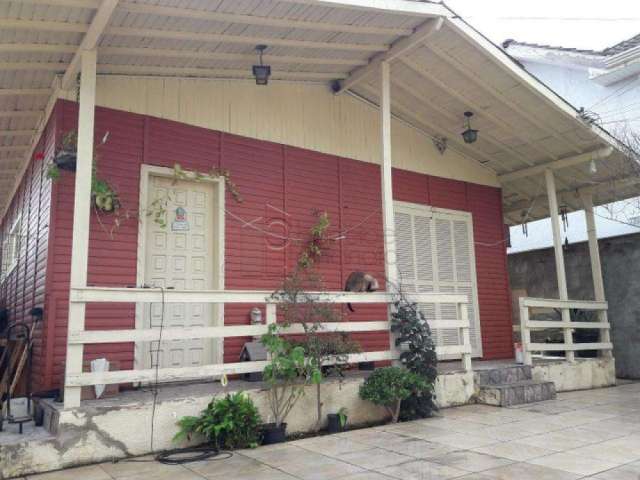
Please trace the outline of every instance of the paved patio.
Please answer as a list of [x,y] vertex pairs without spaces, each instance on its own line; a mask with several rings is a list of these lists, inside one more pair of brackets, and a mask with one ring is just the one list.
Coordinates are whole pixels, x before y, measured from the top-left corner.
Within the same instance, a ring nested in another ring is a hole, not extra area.
[[438,418],[359,430],[336,435],[305,439],[280,445],[236,452],[230,458],[178,466],[166,466],[155,462],[123,461],[32,476],[28,480],[165,480],[231,479],[238,480],[387,480],[391,479],[418,480],[460,479],[469,480],[569,480],[583,478],[606,480],[638,480],[640,476],[640,383],[631,383],[612,388],[559,394],[557,400],[508,409],[474,405],[443,410]]

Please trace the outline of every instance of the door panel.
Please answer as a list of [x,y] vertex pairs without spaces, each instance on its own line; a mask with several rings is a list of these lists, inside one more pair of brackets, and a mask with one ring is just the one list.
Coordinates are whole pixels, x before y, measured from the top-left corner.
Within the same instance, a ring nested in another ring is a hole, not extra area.
[[[161,225],[149,218],[146,223],[145,270],[145,283],[152,287],[194,290],[212,290],[217,281],[214,259],[214,237],[217,233],[215,222],[215,185],[210,182],[178,181],[162,176],[150,175],[148,189],[149,204],[155,198],[167,199],[165,226]],[[160,368],[194,366],[214,363],[215,343],[213,339],[191,339],[148,343],[143,349],[143,368],[156,368],[156,357]],[[145,328],[182,328],[214,326],[217,318],[215,307],[210,304],[156,304],[144,306],[143,323]]]

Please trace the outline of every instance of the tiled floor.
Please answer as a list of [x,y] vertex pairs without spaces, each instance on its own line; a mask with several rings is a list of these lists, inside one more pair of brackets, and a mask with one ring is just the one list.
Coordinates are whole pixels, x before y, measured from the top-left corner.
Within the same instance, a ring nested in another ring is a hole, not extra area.
[[229,458],[180,466],[166,466],[152,461],[123,461],[32,476],[28,480],[203,480],[333,480],[429,480],[452,479],[478,480],[568,480],[583,478],[598,480],[640,480],[640,382],[612,388],[559,394],[557,400],[506,409],[475,405],[443,410],[437,418],[348,432],[337,435],[313,438],[272,446],[236,452]]

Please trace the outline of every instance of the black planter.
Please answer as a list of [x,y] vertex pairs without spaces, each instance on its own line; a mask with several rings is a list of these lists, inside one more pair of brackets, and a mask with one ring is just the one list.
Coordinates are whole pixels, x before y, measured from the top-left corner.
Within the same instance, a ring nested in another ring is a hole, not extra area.
[[77,152],[73,151],[64,150],[60,150],[54,157],[54,164],[61,170],[76,172],[76,166]]
[[371,371],[375,370],[375,362],[370,361],[372,362],[359,362],[358,365],[358,369],[362,371]]
[[343,426],[340,421],[340,415],[336,414],[327,414],[328,423],[327,430],[330,433],[337,433],[345,431],[346,423],[346,418],[345,421],[345,425]]
[[262,434],[263,434],[262,441],[263,445],[268,445],[280,443],[284,442],[286,439],[286,431],[287,423],[282,423],[278,428],[275,423],[271,423],[263,425]]

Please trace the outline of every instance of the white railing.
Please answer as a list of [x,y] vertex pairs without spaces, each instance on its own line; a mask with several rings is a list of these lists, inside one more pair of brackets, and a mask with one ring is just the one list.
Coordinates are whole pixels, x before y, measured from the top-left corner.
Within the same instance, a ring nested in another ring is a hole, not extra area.
[[[163,382],[205,379],[228,375],[261,372],[268,362],[254,361],[214,364],[190,367],[90,372],[82,372],[82,354],[77,349],[89,344],[145,342],[196,339],[258,336],[266,333],[269,325],[275,323],[278,300],[272,297],[272,292],[258,291],[204,291],[159,289],[87,287],[70,289],[70,302],[76,304],[122,302],[139,303],[207,303],[223,305],[237,303],[266,305],[266,323],[259,325],[244,325],[184,328],[163,328],[161,339],[159,328],[115,330],[68,330],[68,347],[76,349],[75,355],[68,356],[65,380],[65,408],[76,407],[72,399],[80,397],[74,394],[82,386],[159,381]],[[468,313],[468,300],[465,295],[453,294],[417,293],[407,295],[408,299],[417,303],[456,304],[457,320],[447,321],[428,321],[431,328],[459,329],[460,345],[436,346],[438,356],[461,355],[465,370],[471,371],[471,350]],[[386,292],[364,293],[324,292],[320,293],[310,292],[314,299],[321,302],[341,304],[348,303],[357,304],[390,303],[394,301],[394,295]],[[389,320],[379,321],[337,322],[321,324],[324,332],[356,332],[389,331],[390,325]],[[399,351],[390,348],[389,350],[349,354],[347,363],[397,360]],[[285,330],[285,334],[295,334],[304,332],[301,324],[293,324]]]
[[[574,361],[574,351],[597,350],[610,357],[613,346],[610,339],[610,326],[606,314],[608,307],[607,302],[571,300],[544,299],[523,297],[519,299],[520,315],[520,329],[525,364],[532,365],[532,352],[565,352],[565,360]],[[563,310],[576,310],[597,311],[599,317],[597,322],[566,321],[538,321],[530,319],[530,308],[539,308]],[[546,329],[562,329],[564,339],[563,343],[531,343],[531,330],[544,330]],[[573,329],[600,329],[600,341],[596,343],[573,343]]]

